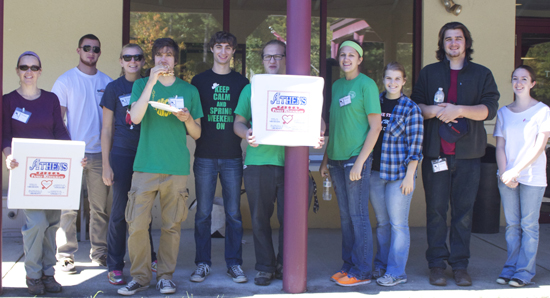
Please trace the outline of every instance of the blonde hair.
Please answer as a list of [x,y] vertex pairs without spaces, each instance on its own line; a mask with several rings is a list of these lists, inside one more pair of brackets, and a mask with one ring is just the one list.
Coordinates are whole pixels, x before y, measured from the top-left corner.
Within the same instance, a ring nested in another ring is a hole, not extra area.
[[[119,59],[122,59],[123,57],[123,53],[125,49],[138,49],[142,56],[144,56],[144,51],[143,50],[139,45],[131,43],[130,43],[123,46],[120,52],[120,56]],[[124,76],[125,74],[124,69],[122,66],[120,76]],[[146,57],[142,58],[144,59]]]

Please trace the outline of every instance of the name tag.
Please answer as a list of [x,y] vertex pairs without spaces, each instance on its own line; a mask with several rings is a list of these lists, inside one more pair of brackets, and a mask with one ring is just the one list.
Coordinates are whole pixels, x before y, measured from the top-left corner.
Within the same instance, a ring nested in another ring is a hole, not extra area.
[[14,119],[23,123],[27,123],[32,113],[28,111],[26,111],[24,107],[23,109],[17,107],[12,116],[12,119]]
[[431,161],[433,170],[434,174],[435,173],[448,170],[448,166],[447,163],[446,158],[438,158],[440,159],[433,160]]
[[345,105],[351,104],[351,98],[348,94],[348,96],[343,97],[339,99],[339,101],[340,107],[347,106]]
[[131,95],[132,94],[127,94],[119,96],[119,100],[120,100],[122,106],[124,107],[128,106],[130,101]]
[[184,107],[184,99],[183,97],[179,97],[176,95],[175,97],[171,98],[169,98],[170,106],[174,107],[178,109],[183,109]]

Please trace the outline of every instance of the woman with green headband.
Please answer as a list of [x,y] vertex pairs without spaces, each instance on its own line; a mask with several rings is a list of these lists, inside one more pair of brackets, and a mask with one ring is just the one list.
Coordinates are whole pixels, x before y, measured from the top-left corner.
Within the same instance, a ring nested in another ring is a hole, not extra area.
[[340,270],[331,276],[331,280],[342,286],[353,286],[370,283],[372,267],[373,249],[372,232],[370,223],[368,206],[369,198],[369,183],[372,161],[372,152],[381,129],[381,111],[378,96],[379,92],[376,84],[372,79],[361,73],[359,67],[362,61],[363,50],[357,42],[349,40],[340,44],[338,59],[340,67],[346,76],[333,83],[330,113],[330,135],[326,152],[320,170],[322,176],[327,177],[330,172],[340,211],[342,234],[342,256],[344,263]]

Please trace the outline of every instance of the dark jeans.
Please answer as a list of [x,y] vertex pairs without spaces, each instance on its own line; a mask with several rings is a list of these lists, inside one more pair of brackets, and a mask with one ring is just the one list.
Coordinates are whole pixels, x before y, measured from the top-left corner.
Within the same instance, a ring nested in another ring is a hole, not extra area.
[[340,270],[344,271],[349,275],[361,280],[371,278],[373,254],[373,241],[372,230],[369,217],[370,178],[372,163],[372,153],[363,164],[360,180],[352,181],[349,178],[351,170],[357,158],[357,155],[347,160],[328,160],[328,164],[340,212],[342,236],[342,258],[344,263]]
[[[260,165],[262,166],[249,165],[243,170],[244,182],[251,214],[256,262],[255,269],[259,271],[268,272],[272,273],[276,271],[276,266],[283,263],[283,225],[284,221],[283,217],[284,213],[284,167],[271,165]],[[272,231],[270,223],[270,219],[274,211],[274,204],[277,203],[277,216],[280,226],[279,230],[278,253],[276,258],[272,238]]]
[[[131,185],[133,170],[133,165],[135,157],[135,152],[131,150],[117,147],[113,147],[110,156],[110,164],[114,174],[113,185],[113,200],[111,213],[109,221],[107,240],[108,251],[107,256],[108,271],[118,270],[122,271],[124,267],[124,257],[126,252],[127,230],[127,223],[125,219],[125,212],[128,200],[128,195]],[[151,222],[149,225],[149,236],[151,248],[151,257],[152,261],[156,261],[156,255],[153,248],[153,243],[151,235]]]
[[[440,155],[447,160],[448,170],[434,173],[431,162],[434,158],[425,157],[422,166],[422,172],[426,201],[428,248],[426,252],[426,258],[430,268],[446,268],[445,260],[454,270],[467,268],[470,255],[470,242],[473,208],[478,189],[480,177],[480,159],[457,159],[452,155]],[[450,251],[446,244],[447,234],[447,213],[450,201],[451,208]]]
[[202,158],[196,157],[194,162],[193,169],[195,177],[195,184],[197,200],[197,209],[195,217],[195,233],[196,251],[195,264],[205,263],[211,267],[211,217],[218,176],[219,175],[222,188],[222,195],[224,203],[225,219],[225,256],[226,264],[228,268],[235,265],[242,265],[242,243],[243,231],[241,214],[240,210],[241,188],[243,171],[242,158],[226,159],[218,159]]

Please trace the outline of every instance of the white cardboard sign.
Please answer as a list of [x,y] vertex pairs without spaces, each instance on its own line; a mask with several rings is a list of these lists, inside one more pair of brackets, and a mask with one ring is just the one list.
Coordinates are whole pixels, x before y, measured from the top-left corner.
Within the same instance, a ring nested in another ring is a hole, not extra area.
[[251,100],[253,133],[258,144],[262,144],[286,146],[316,146],[319,141],[321,126],[321,119],[323,100],[324,79],[320,77],[291,75],[278,75],[261,74],[253,76],[251,84]]
[[80,206],[81,181],[83,172],[81,161],[84,157],[85,143],[81,141],[71,141],[13,138],[12,143],[12,156],[19,163],[18,167],[10,171],[8,195],[8,208],[13,209],[67,209],[78,210]]

